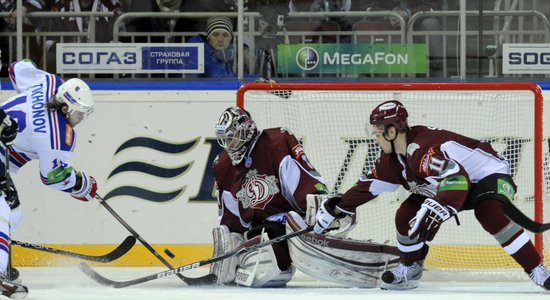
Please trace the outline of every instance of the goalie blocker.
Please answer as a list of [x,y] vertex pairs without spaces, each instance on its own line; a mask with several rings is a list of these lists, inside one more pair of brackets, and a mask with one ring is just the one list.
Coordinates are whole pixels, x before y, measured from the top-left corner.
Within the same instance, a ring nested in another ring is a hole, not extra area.
[[[304,273],[316,278],[342,284],[348,286],[367,288],[379,287],[381,274],[388,269],[396,267],[399,262],[399,252],[397,247],[357,240],[337,238],[311,233],[306,233],[288,241],[289,250],[291,258],[297,268]],[[296,212],[289,212],[286,226],[287,234],[308,227],[305,222]]]

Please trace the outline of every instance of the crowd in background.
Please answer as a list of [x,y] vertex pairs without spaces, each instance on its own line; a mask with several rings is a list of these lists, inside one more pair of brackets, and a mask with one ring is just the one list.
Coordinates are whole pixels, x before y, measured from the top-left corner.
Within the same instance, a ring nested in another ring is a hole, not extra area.
[[[245,36],[245,72],[265,77],[274,77],[265,66],[273,64],[272,49],[276,48],[276,44],[284,42],[280,39],[264,38],[281,30],[279,16],[285,16],[293,12],[347,11],[389,11],[397,13],[406,23],[411,16],[420,11],[458,10],[459,0],[288,0],[244,0],[245,11],[259,12],[261,16],[259,24],[263,37],[254,42],[256,46],[253,58],[249,60],[248,43]],[[38,0],[23,0],[23,13],[44,11],[57,12],[113,12],[112,17],[96,17],[95,22],[95,43],[107,43],[113,41],[113,26],[117,17],[127,12],[237,12],[237,0]],[[222,72],[205,72],[202,77],[236,77],[235,64],[237,54],[234,50],[234,33],[237,23],[235,18],[229,19],[225,30],[229,37],[229,42],[224,44],[224,48],[209,46],[208,37],[212,37],[213,32],[208,34],[207,18],[147,18],[128,19],[119,30],[129,32],[172,32],[194,32],[203,34],[203,39],[198,35],[194,37],[175,34],[168,38],[160,36],[138,36],[132,39],[120,38],[120,42],[187,42],[191,40],[205,43],[207,50],[206,63],[216,65],[206,69],[225,70]],[[27,39],[26,56],[53,73],[55,64],[55,45],[59,42],[91,42],[86,35],[61,38],[54,37]],[[88,32],[90,17],[25,18],[24,18],[23,32]],[[358,29],[361,22],[364,30],[400,30],[402,25],[397,18],[388,17],[368,18],[331,17],[321,21],[328,21],[337,24],[339,30],[343,32]],[[429,56],[429,77],[442,77],[443,42],[441,36],[431,35],[429,39],[415,37],[414,42],[427,43]],[[12,13],[0,21],[0,28],[4,31],[15,31],[15,0],[0,0],[0,11]],[[414,23],[414,30],[423,31],[438,31],[443,29],[441,19],[437,17],[426,17]],[[0,38],[0,48],[6,65],[6,53],[14,50],[13,45],[6,36]],[[550,16],[550,5],[548,1],[531,0],[530,3]],[[500,0],[482,2],[484,9],[491,10],[502,4]],[[479,9],[479,1],[467,1],[469,10]],[[343,34],[337,40],[341,43],[352,43],[349,35]],[[511,1],[513,5],[522,1]],[[308,19],[310,23],[320,21]],[[325,42],[335,42],[335,40],[325,40]],[[247,66],[252,61],[254,66]],[[4,71],[0,76],[6,77]],[[45,60],[49,61],[45,64],[41,64]]]

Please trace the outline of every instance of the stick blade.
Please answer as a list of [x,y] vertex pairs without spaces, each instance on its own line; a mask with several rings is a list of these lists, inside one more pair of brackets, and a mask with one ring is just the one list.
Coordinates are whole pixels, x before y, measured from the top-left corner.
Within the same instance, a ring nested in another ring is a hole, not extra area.
[[94,271],[91,267],[86,264],[82,262],[79,265],[80,270],[89,277],[98,283],[102,285],[107,286],[116,287],[117,282],[108,279],[104,277],[98,273]]
[[197,278],[189,277],[185,277],[185,283],[191,286],[199,286],[212,285],[216,283],[217,281],[217,276],[214,274],[208,274],[201,277],[195,277]]
[[136,238],[133,236],[127,236],[125,240],[116,248],[111,252],[103,257],[103,261],[100,262],[110,262],[115,260],[119,258],[125,254],[134,246],[136,242]]

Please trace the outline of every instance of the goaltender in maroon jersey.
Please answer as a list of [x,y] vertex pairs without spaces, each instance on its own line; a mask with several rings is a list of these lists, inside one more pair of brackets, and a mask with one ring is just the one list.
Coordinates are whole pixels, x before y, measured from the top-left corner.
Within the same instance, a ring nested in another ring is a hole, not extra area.
[[[244,232],[248,227],[256,225],[255,222],[266,220],[283,222],[287,211],[304,212],[306,205],[305,199],[307,194],[315,194],[325,190],[318,173],[308,160],[303,148],[294,135],[285,128],[271,128],[258,131],[258,137],[251,145],[246,154],[243,163],[233,165],[227,151],[222,151],[214,162],[214,172],[216,185],[221,195],[226,192],[230,193],[237,200],[240,218],[232,212],[233,208],[220,205],[223,213],[221,223],[229,227],[230,231]],[[289,164],[296,164],[300,167],[289,167]]]
[[[258,243],[284,235],[286,230],[287,212],[294,211],[301,215],[305,215],[308,194],[323,194],[327,191],[319,174],[307,159],[302,146],[291,132],[283,128],[258,129],[250,114],[240,107],[230,107],[223,112],[215,126],[215,132],[219,143],[224,149],[214,161],[213,166],[218,201],[220,222],[213,230],[214,256],[220,255],[236,248]],[[281,287],[290,281],[295,271],[286,241],[280,242],[264,248],[211,264],[209,272],[217,276],[217,284],[236,284],[253,287]]]

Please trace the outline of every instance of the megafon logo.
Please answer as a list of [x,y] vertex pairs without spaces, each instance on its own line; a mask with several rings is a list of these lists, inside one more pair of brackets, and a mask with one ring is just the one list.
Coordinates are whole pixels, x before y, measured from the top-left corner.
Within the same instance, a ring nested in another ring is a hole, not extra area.
[[296,62],[299,67],[303,70],[308,71],[313,69],[318,65],[319,61],[319,56],[318,52],[314,49],[310,47],[304,47],[299,50],[296,55]]

